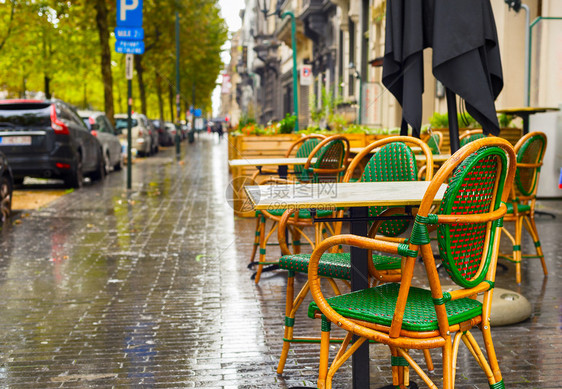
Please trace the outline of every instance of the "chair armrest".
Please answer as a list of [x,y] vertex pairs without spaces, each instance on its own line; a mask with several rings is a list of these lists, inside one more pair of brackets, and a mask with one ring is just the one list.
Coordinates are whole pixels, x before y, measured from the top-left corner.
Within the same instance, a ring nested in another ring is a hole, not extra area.
[[317,246],[310,257],[308,275],[311,295],[319,308],[329,321],[346,330],[362,336],[361,334],[367,334],[372,339],[376,340],[389,339],[388,334],[386,334],[360,326],[337,313],[329,304],[322,293],[320,279],[318,275],[318,269],[319,261],[323,253],[335,246],[340,245],[346,245],[393,254],[398,254],[399,248],[399,244],[353,235],[348,234],[330,237],[326,239]]

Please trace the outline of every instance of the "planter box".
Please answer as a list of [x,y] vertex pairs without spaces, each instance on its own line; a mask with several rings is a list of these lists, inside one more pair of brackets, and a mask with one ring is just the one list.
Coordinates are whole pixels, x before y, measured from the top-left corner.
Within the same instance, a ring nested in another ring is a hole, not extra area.
[[366,146],[374,142],[385,138],[390,136],[394,136],[395,135],[379,134],[368,134],[366,135],[365,136],[365,142],[364,146]]

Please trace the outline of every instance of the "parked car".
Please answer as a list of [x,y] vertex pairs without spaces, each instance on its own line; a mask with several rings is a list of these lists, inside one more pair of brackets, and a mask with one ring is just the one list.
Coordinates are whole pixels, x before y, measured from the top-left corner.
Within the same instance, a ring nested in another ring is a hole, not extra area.
[[147,126],[149,130],[151,137],[151,155],[158,153],[159,149],[159,137],[157,129],[153,124],[151,120],[147,120]]
[[77,111],[86,126],[94,136],[96,136],[102,147],[102,154],[104,158],[104,162],[106,173],[112,170],[118,171],[123,168],[123,160],[120,140],[118,136],[122,134],[122,130],[116,130],[103,112],[93,111]]
[[164,147],[166,146],[170,146],[174,144],[174,141],[166,129],[165,124],[163,121],[159,120],[152,120],[153,125],[157,129],[159,137],[159,145]]
[[12,172],[7,159],[5,155],[0,152],[0,224],[4,224],[11,215],[12,203],[13,187],[14,185]]
[[165,125],[166,130],[170,136],[172,140],[173,143],[171,144],[175,144],[175,138],[177,130],[175,124],[174,124],[170,122],[166,122]]
[[105,171],[101,145],[96,137],[92,135],[78,115],[71,106],[59,100],[19,100],[0,100],[0,149],[5,155],[11,167],[15,184],[22,184],[25,176],[63,179],[68,187],[79,188],[82,184],[84,174],[88,175],[92,180],[102,180],[105,176]]
[[[152,137],[149,131],[148,124],[148,120],[145,115],[137,113],[132,113],[132,123],[131,134],[132,140],[131,147],[137,150],[138,156],[148,156],[151,154],[152,146]],[[115,117],[115,128],[122,131],[126,134],[128,125],[127,122],[127,114],[117,114]]]

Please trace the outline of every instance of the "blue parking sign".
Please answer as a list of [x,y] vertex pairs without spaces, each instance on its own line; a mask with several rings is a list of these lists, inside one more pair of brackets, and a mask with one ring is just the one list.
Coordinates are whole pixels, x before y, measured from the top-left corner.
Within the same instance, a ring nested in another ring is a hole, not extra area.
[[143,0],[117,0],[117,27],[142,27],[143,21]]
[[143,41],[121,40],[117,40],[115,43],[115,50],[117,53],[130,54],[143,54],[145,50],[145,46]]

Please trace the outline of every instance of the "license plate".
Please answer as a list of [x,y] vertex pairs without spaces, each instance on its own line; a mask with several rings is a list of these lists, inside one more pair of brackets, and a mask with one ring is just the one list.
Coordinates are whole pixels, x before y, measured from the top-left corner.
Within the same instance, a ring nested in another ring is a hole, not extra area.
[[5,137],[7,136],[3,137],[0,137],[0,144],[5,145],[31,145],[32,141],[31,136],[11,136]]

